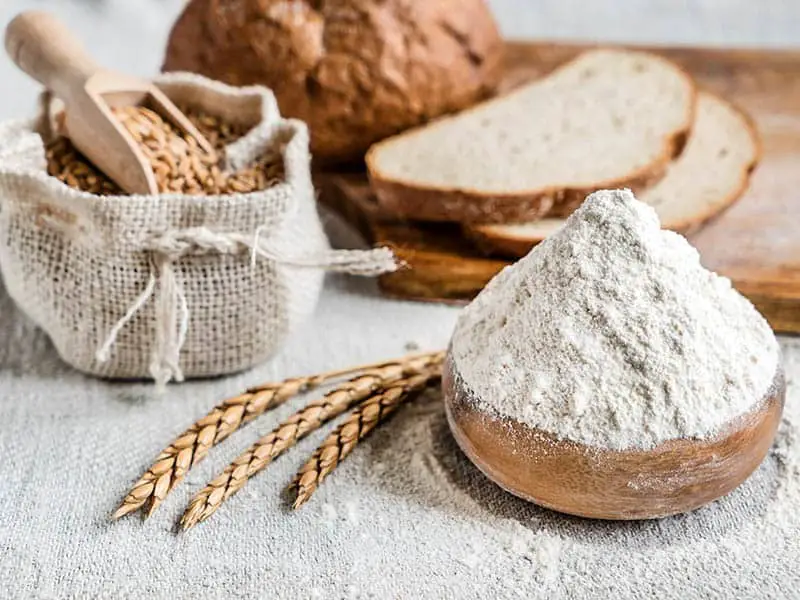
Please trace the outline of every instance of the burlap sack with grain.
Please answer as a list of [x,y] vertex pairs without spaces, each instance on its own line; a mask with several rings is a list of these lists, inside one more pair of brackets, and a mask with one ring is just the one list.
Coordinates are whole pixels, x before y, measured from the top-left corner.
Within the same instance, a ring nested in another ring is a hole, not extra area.
[[226,154],[231,167],[244,166],[273,144],[283,143],[285,181],[263,191],[244,195],[208,196],[98,196],[74,190],[46,174],[42,132],[48,120],[0,123],[0,269],[9,294],[23,311],[48,333],[61,357],[76,368],[94,375],[116,378],[151,377],[161,383],[191,377],[217,375],[243,370],[269,358],[298,324],[311,314],[316,304],[326,269],[371,275],[395,268],[390,251],[331,251],[317,213],[311,177],[307,129],[302,122],[281,118],[273,94],[264,88],[233,88],[190,74],[173,74],[159,78],[158,85],[175,101],[190,100],[221,117],[248,118],[259,125],[229,147]]

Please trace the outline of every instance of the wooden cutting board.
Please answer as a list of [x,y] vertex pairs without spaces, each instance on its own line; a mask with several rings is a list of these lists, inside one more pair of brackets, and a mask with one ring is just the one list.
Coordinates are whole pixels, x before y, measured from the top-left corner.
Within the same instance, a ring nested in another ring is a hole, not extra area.
[[[704,265],[731,278],[736,287],[754,302],[778,332],[800,332],[800,52],[678,48],[646,48],[672,58],[694,75],[702,87],[719,93],[749,112],[756,122],[763,141],[764,155],[747,192],[733,207],[689,239],[700,251]],[[416,300],[462,302],[472,298],[498,270],[509,263],[501,258],[486,256],[461,235],[457,226],[403,222],[381,211],[371,194],[364,172],[317,173],[320,199],[357,227],[371,243],[391,245],[409,268],[380,278],[381,289],[388,295]],[[507,44],[507,73],[503,86],[506,90],[540,76],[588,47],[584,46],[519,43]]]

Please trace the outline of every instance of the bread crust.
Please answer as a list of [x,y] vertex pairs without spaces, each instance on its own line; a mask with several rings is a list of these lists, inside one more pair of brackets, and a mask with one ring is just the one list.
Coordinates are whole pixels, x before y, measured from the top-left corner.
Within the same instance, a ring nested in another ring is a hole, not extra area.
[[274,91],[283,115],[303,120],[309,125],[314,162],[326,164],[360,160],[371,143],[439,116],[461,110],[491,95],[501,80],[504,45],[485,0],[446,0],[409,2],[405,0],[338,0],[289,2],[285,0],[240,0],[232,10],[230,0],[190,0],[170,33],[163,70],[196,72],[233,85],[263,84]]
[[[682,74],[691,95],[686,114],[681,126],[665,138],[661,152],[652,163],[618,179],[602,181],[589,188],[553,187],[509,194],[489,194],[476,190],[430,186],[417,186],[404,181],[382,176],[374,163],[376,154],[384,144],[398,140],[409,133],[403,133],[373,145],[366,155],[367,170],[371,185],[380,204],[388,211],[402,218],[425,221],[453,221],[466,224],[494,224],[538,220],[552,211],[555,206],[575,207],[581,204],[588,194],[598,189],[611,188],[631,188],[634,193],[658,182],[666,172],[669,164],[682,150],[693,126],[696,106],[697,89],[691,76],[679,66],[657,55],[649,54]],[[568,68],[575,59],[556,69]],[[489,99],[483,106],[494,101]],[[479,106],[467,110],[477,110]]]
[[[751,176],[763,156],[763,144],[757,128],[751,116],[732,102],[713,93],[704,90],[700,93],[713,97],[717,101],[725,105],[741,119],[749,133],[754,147],[753,159],[743,168],[736,186],[725,198],[693,216],[674,221],[662,223],[662,228],[686,235],[696,232],[711,221],[719,217],[743,195],[749,184]],[[516,258],[522,257],[545,238],[524,237],[501,231],[493,225],[466,225],[462,228],[465,235],[471,239],[483,252]],[[547,217],[559,218],[559,215],[548,214]]]
[[544,238],[522,237],[496,231],[492,225],[479,225],[477,226],[464,226],[462,229],[466,237],[470,239],[480,250],[488,255],[496,255],[511,258],[521,258],[525,256],[537,245],[542,242]]

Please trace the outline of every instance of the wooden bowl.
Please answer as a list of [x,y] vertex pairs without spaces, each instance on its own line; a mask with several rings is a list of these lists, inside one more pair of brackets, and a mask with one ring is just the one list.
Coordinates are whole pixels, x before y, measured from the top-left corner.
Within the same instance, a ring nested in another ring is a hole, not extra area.
[[458,444],[471,461],[490,479],[509,492],[541,506],[565,513],[590,518],[622,520],[657,518],[693,510],[729,493],[743,482],[762,462],[772,444],[782,413],[785,395],[785,381],[782,369],[778,368],[770,391],[756,409],[731,422],[713,439],[671,439],[649,450],[609,450],[558,439],[554,436],[513,420],[496,418],[476,409],[449,355],[443,373],[443,390],[449,426]]

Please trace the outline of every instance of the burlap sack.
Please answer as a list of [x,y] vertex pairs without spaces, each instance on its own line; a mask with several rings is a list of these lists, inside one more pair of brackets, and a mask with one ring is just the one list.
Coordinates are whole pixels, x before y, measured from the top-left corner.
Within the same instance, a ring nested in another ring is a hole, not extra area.
[[308,134],[303,122],[281,118],[273,94],[264,88],[232,88],[191,74],[170,74],[156,82],[174,101],[189,99],[224,117],[261,120],[252,131],[227,149],[230,166],[245,165],[272,144],[284,142],[285,181],[256,194],[216,196],[98,196],[74,190],[46,174],[41,131],[44,121],[0,123],[0,269],[9,294],[24,312],[48,333],[61,357],[76,368],[98,376],[118,378],[151,377],[159,382],[229,373],[249,368],[273,355],[291,331],[314,310],[326,269],[370,275],[393,269],[394,263],[389,250],[331,251],[317,214],[309,167]]

